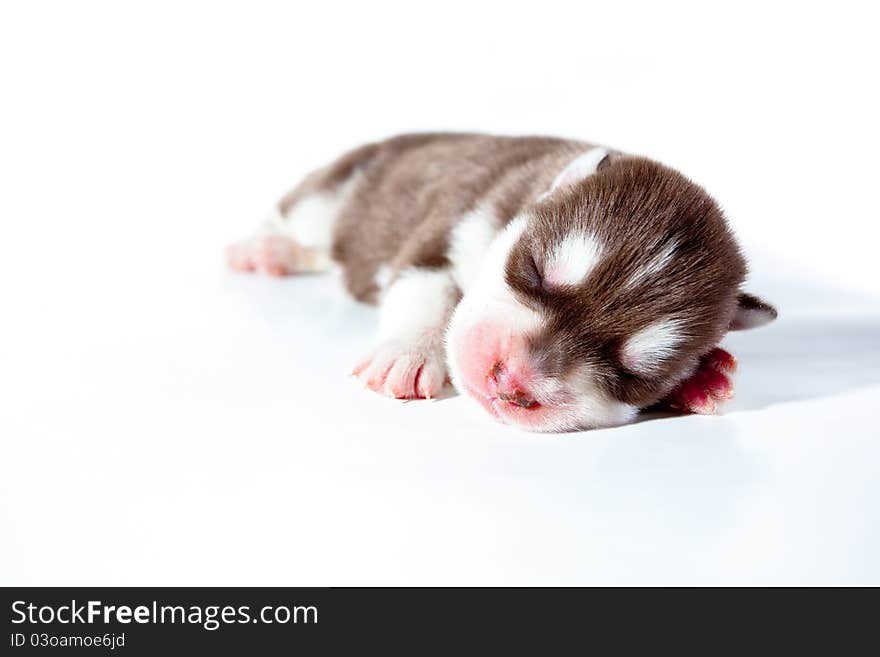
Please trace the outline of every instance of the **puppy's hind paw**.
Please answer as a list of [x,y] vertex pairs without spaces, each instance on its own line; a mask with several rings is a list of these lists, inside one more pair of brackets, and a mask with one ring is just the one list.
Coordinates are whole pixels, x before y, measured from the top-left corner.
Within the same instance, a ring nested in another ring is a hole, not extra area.
[[226,253],[227,262],[230,268],[235,271],[259,271],[272,276],[285,276],[310,270],[312,253],[298,245],[295,241],[286,236],[278,234],[269,234],[234,243],[227,248]]

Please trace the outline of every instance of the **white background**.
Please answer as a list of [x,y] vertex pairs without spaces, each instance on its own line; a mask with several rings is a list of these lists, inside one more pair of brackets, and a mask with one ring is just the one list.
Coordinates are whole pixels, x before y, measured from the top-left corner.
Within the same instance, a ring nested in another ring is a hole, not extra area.
[[[879,451],[875,409],[880,401],[880,278],[877,265],[878,48],[869,3],[732,3],[446,2],[433,3],[5,2],[0,10],[0,435],[0,584],[669,584],[880,583]],[[329,278],[276,280],[226,273],[221,258],[223,244],[252,230],[272,202],[308,171],[352,146],[393,133],[427,128],[568,135],[650,155],[687,172],[720,200],[752,259],[751,289],[778,304],[782,318],[770,328],[733,336],[728,344],[741,360],[737,397],[724,416],[651,419],[625,428],[563,436],[536,436],[494,424],[459,398],[404,404],[373,397],[345,377],[369,345],[375,311],[348,301]]]

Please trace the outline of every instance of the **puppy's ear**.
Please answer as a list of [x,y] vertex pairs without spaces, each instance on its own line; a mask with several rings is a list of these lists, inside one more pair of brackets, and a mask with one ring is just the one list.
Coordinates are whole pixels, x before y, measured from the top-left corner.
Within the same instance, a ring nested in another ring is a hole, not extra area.
[[746,293],[739,293],[737,301],[737,308],[733,318],[730,323],[729,330],[743,330],[760,327],[769,323],[776,319],[778,314],[776,309],[771,305],[756,296]]
[[587,177],[596,173],[599,169],[604,167],[610,160],[608,151],[604,148],[596,147],[587,151],[570,162],[555,178],[550,188],[542,195],[543,199],[557,190],[571,186]]

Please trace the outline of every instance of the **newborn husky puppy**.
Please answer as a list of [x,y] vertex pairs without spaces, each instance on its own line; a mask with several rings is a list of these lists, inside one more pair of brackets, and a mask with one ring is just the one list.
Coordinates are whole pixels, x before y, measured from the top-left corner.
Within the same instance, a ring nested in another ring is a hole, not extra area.
[[703,189],[672,169],[650,160],[576,141],[543,137],[503,137],[473,134],[413,134],[363,146],[312,174],[279,202],[272,216],[257,236],[230,246],[227,255],[232,269],[280,275],[323,271],[335,263],[341,266],[346,287],[356,299],[381,306],[376,348],[353,372],[375,392],[402,399],[435,397],[448,379],[498,420],[535,431],[562,431],[617,425],[630,421],[640,409],[661,403],[688,412],[710,413],[732,393],[733,357],[715,346],[729,329],[751,328],[774,319],[774,308],[740,291],[746,272],[745,261],[718,206]]

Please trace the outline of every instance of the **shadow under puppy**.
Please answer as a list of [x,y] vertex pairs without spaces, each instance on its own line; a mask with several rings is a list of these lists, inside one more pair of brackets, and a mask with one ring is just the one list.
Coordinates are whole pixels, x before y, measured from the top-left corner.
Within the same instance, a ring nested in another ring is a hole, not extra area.
[[772,321],[777,313],[770,305],[740,290],[746,274],[746,262],[716,202],[700,187],[672,169],[645,158],[567,139],[442,133],[404,135],[360,147],[310,175],[282,200],[256,236],[230,246],[226,255],[232,269],[280,275],[323,271],[335,264],[341,266],[346,287],[356,299],[382,307],[376,349],[353,371],[369,388],[381,394],[404,399],[435,397],[448,380],[498,420],[535,431],[566,431],[628,423],[639,410],[659,403],[688,412],[713,413],[719,402],[732,396],[733,357],[716,346],[728,330],[750,328]]

